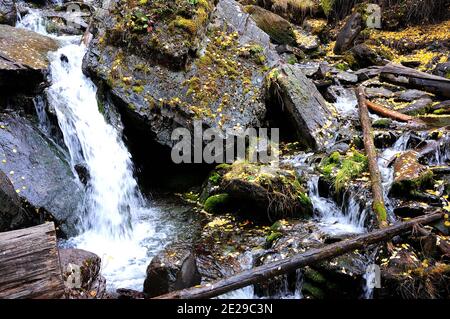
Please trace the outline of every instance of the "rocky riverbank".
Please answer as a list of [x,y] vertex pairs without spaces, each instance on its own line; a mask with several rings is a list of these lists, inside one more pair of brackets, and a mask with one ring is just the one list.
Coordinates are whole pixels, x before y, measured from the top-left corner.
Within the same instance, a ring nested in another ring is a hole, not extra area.
[[[150,248],[146,257],[146,278],[131,278],[140,282],[142,290],[127,286],[105,292],[108,278],[100,269],[109,259],[69,248],[60,254],[62,265],[83,262],[83,287],[66,291],[71,298],[144,298],[214,281],[239,272],[377,229],[377,221],[371,206],[371,183],[354,89],[362,85],[369,102],[411,117],[411,121],[399,121],[379,112],[370,115],[385,199],[388,224],[394,224],[439,210],[447,212],[443,221],[394,237],[388,245],[375,245],[280,276],[223,297],[330,298],[447,298],[450,267],[449,207],[450,139],[449,133],[450,89],[450,2],[433,3],[407,0],[411,7],[379,1],[177,0],[117,0],[107,5],[98,1],[80,6],[81,18],[74,29],[64,5],[33,5],[25,1],[0,1],[0,232],[18,229],[54,220],[62,243],[80,233],[93,176],[92,167],[82,160],[74,166],[58,114],[47,97],[52,80],[49,55],[63,45],[58,36],[82,36],[88,44],[81,69],[96,84],[97,109],[123,140],[130,153],[136,178],[149,207],[156,203],[150,198],[178,198],[176,204],[154,206],[159,212],[139,221],[159,225],[152,236],[162,243],[147,243],[149,232],[139,245]],[[172,131],[179,128],[194,133],[194,123],[199,120],[205,129],[232,130],[231,140],[248,128],[280,128],[280,165],[255,163],[242,159],[221,164],[176,164],[171,161]],[[44,35],[15,24],[15,14],[40,14]],[[380,265],[382,288],[373,290],[366,286],[368,265]]]

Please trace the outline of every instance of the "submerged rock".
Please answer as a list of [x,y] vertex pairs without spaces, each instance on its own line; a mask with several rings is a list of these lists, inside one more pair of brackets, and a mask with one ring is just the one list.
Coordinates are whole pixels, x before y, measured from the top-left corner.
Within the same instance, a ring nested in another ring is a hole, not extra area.
[[9,176],[19,196],[36,209],[40,208],[51,214],[65,235],[73,235],[75,231],[75,225],[79,215],[79,207],[83,199],[83,192],[63,154],[53,143],[46,139],[33,123],[27,119],[16,115],[0,114],[0,151],[1,157],[0,170]]
[[5,25],[0,25],[0,91],[7,90],[28,90],[32,91],[36,90],[38,85],[45,80],[45,75],[49,65],[47,55],[49,51],[55,51],[58,47],[56,41],[50,38],[34,32]]

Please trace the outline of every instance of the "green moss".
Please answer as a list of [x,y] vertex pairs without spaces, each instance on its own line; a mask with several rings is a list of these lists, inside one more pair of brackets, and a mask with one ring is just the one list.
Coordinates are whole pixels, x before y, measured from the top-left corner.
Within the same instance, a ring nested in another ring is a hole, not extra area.
[[295,55],[290,55],[287,60],[287,64],[288,63],[292,65],[296,64],[297,62],[298,64],[298,61]]
[[144,87],[142,86],[133,86],[132,89],[132,91],[138,94],[142,93],[144,91]]
[[334,66],[339,70],[343,71],[347,71],[349,68],[347,64],[345,63],[339,63]]
[[373,208],[379,222],[383,222],[387,221],[387,212],[384,203],[378,202],[374,202],[373,204]]
[[306,278],[316,284],[325,284],[327,281],[323,275],[317,271],[309,267],[305,267],[303,273],[305,277]]
[[302,286],[302,290],[303,294],[308,295],[315,299],[324,299],[325,297],[325,293],[319,288],[315,286],[308,282],[304,282]]
[[379,119],[373,122],[373,127],[378,128],[387,128],[392,124],[392,120],[390,119]]
[[214,172],[210,175],[209,180],[213,185],[218,185],[220,183],[221,179],[222,178],[220,174],[216,172]]
[[277,239],[283,236],[281,232],[273,231],[266,237],[266,243],[270,245],[271,244]]
[[328,16],[330,15],[332,11],[334,6],[335,0],[320,0],[320,4],[322,8],[325,15]]
[[357,177],[361,174],[367,170],[367,157],[363,154],[355,150],[353,150],[344,157],[337,152],[332,153],[328,158],[323,159],[319,167],[320,172],[326,177],[332,181],[334,185],[334,189],[338,192],[352,179]]
[[276,221],[270,228],[271,231],[275,232],[281,230],[282,226],[283,226],[281,222],[282,221]]
[[229,202],[230,198],[228,194],[224,193],[223,194],[219,194],[211,196],[206,200],[204,204],[204,208],[207,212],[212,213],[219,213],[223,211],[226,207]]
[[218,165],[217,164],[216,169],[219,170],[225,169],[227,170],[231,168],[232,166],[231,164],[223,163]]

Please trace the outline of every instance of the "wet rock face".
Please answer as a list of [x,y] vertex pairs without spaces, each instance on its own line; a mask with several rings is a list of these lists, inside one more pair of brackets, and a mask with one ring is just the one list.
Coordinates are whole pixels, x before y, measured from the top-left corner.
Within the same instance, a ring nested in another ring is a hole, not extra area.
[[100,275],[101,261],[100,257],[93,253],[80,249],[68,248],[70,249],[60,249],[59,254],[61,266],[63,273],[63,278],[66,282],[69,277],[76,272],[79,266],[80,284],[80,288],[72,288],[66,287],[66,295],[71,299],[87,299],[102,298],[106,291],[106,280]]
[[419,157],[419,153],[414,151],[407,151],[399,156],[394,163],[394,182],[392,186],[392,193],[399,195],[407,195],[409,192],[417,190],[427,183],[432,180],[433,174],[427,167],[419,163],[418,159]]
[[235,209],[241,209],[244,214],[250,214],[253,219],[260,220],[273,220],[285,217],[299,217],[310,216],[312,213],[312,205],[310,200],[302,186],[298,177],[294,171],[267,166],[261,166],[249,163],[241,162],[236,162],[232,165],[220,165],[218,169],[210,175],[208,182],[202,196],[206,210],[211,213],[218,213],[224,210],[230,209],[237,202],[239,206]]
[[83,191],[72,172],[62,153],[49,141],[44,137],[32,122],[25,118],[7,114],[0,114],[0,121],[1,125],[0,132],[0,170],[10,178],[19,196],[35,208],[40,208],[52,215],[65,235],[72,235],[76,232],[74,228],[79,215],[78,206],[82,201]]
[[57,43],[49,37],[43,36],[31,31],[16,28],[5,25],[0,25],[0,91],[7,90],[18,90],[22,89],[34,91],[40,83],[44,81],[46,72],[49,65],[47,55],[49,51],[55,51],[58,47]]
[[[263,81],[267,67],[276,60],[278,55],[273,49],[269,36],[259,29],[256,25],[236,2],[231,0],[221,0],[218,5],[211,19],[206,36],[201,33],[194,35],[199,45],[199,57],[193,57],[191,62],[186,65],[186,70],[182,72],[151,59],[144,51],[133,54],[125,53],[118,44],[110,40],[104,28],[112,26],[105,24],[98,25],[100,31],[92,43],[85,59],[84,70],[98,81],[107,84],[122,115],[125,126],[131,129],[138,128],[148,132],[159,144],[171,147],[174,143],[170,138],[173,128],[182,127],[192,130],[192,122],[197,119],[201,120],[205,126],[223,129],[239,127],[243,128],[260,126],[265,114],[265,107],[262,99]],[[154,24],[154,32],[158,32],[158,24]],[[179,35],[174,35],[173,43]]]
[[147,276],[144,283],[144,293],[148,294],[151,298],[160,295],[176,290],[187,288],[195,285],[200,284],[201,278],[197,268],[196,259],[191,249],[180,244],[175,245],[177,246],[167,248],[154,257],[147,269]]
[[31,225],[30,224],[31,219],[28,215],[26,211],[22,208],[20,200],[12,184],[9,179],[4,172],[0,171],[0,232],[8,231],[26,227]]
[[[267,104],[275,114],[284,119],[281,128],[285,129],[290,126],[293,134],[296,135],[299,141],[306,146],[318,150],[322,150],[326,148],[336,129],[337,125],[335,116],[332,107],[328,105],[312,81],[303,74],[302,69],[292,65],[284,65],[275,71],[271,72],[268,77],[269,88],[268,89],[268,100]],[[279,102],[281,97],[282,103]]]
[[0,0],[0,24],[5,24],[13,26],[15,25],[17,14],[14,0]]

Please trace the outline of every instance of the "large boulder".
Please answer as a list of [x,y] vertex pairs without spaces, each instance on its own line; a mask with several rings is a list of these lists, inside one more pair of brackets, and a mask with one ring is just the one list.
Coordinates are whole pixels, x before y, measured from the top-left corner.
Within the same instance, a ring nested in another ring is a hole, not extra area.
[[83,192],[81,183],[77,181],[63,153],[50,141],[44,137],[34,123],[27,119],[16,115],[0,114],[0,151],[1,157],[0,170],[10,178],[18,195],[30,205],[36,209],[41,209],[51,214],[64,234],[70,235],[75,233],[75,225],[79,215],[79,207],[83,199]]
[[6,25],[0,25],[0,91],[10,92],[12,90],[25,90],[32,91],[36,90],[38,85],[45,80],[45,76],[49,65],[49,61],[47,55],[49,51],[55,51],[58,47],[57,42],[50,38],[28,30],[16,28]]
[[[268,35],[258,28],[239,4],[232,0],[220,0],[208,25],[209,17],[214,7],[210,0],[208,6],[202,7],[206,1],[200,1],[195,5],[197,9],[208,13],[201,21],[201,28],[189,29],[191,23],[176,15],[168,16],[162,21],[147,24],[146,30],[127,30],[137,38],[150,39],[139,47],[133,42],[125,44],[117,40],[115,32],[126,28],[117,16],[97,17],[96,27],[99,31],[92,42],[85,58],[84,70],[98,82],[104,84],[122,115],[126,132],[139,130],[139,137],[143,131],[149,138],[164,146],[174,146],[170,136],[174,128],[183,127],[192,130],[192,122],[197,119],[202,121],[205,127],[225,129],[238,127],[243,128],[260,126],[265,115],[265,108],[262,94],[265,72],[278,58]],[[148,14],[157,9],[158,4],[152,3],[147,5]],[[207,25],[207,35],[203,32]],[[191,40],[184,41],[185,36]],[[170,55],[170,59],[164,58]]]
[[271,220],[288,217],[309,217],[312,213],[312,204],[302,185],[300,180],[295,171],[285,169],[275,166],[259,165],[241,161],[237,161],[231,165],[223,164],[219,165],[213,173],[209,177],[202,194],[201,199],[204,203],[205,210],[211,213],[219,213],[229,211],[239,212],[243,214],[249,215],[256,220]]
[[326,148],[336,131],[337,126],[336,113],[319,92],[313,82],[306,77],[300,68],[294,65],[284,65],[273,70],[268,76],[268,101],[269,111],[276,113],[282,113],[281,117],[284,119],[282,123],[284,129],[292,127],[292,135],[296,136],[302,145],[318,150],[322,150]]
[[319,0],[309,0],[305,1],[291,0],[258,0],[257,3],[267,9],[285,18],[292,22],[297,24],[301,24],[307,15],[313,16],[317,14],[322,11],[321,5]]
[[28,214],[22,207],[20,199],[17,194],[12,183],[11,182],[4,172],[0,171],[0,232],[8,231],[29,226],[31,218]]
[[162,251],[153,258],[147,269],[147,275],[144,284],[144,293],[145,293],[152,297],[164,294],[176,290],[178,290],[194,286],[200,284],[201,278],[197,268],[196,259],[191,247],[179,243],[175,243]]
[[0,24],[5,24],[9,25],[14,26],[17,16],[16,8],[15,4],[15,0],[0,0]]

